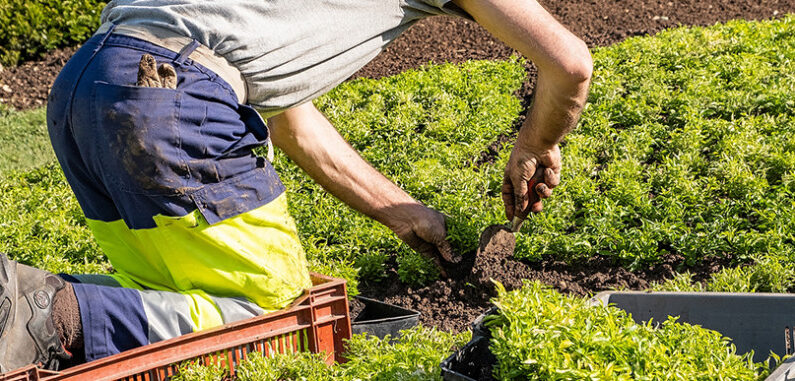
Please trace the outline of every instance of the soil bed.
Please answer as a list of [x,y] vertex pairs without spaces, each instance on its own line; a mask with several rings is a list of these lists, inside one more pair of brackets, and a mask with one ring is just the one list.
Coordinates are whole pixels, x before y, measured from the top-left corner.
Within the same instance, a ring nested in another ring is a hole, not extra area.
[[[525,279],[538,280],[562,292],[580,296],[589,296],[599,291],[611,289],[624,289],[641,290],[646,288],[653,282],[672,277],[675,271],[683,268],[684,258],[672,255],[667,256],[659,263],[637,272],[628,271],[606,256],[598,256],[576,265],[570,265],[552,258],[545,258],[537,262],[525,262],[512,259],[513,244],[506,231],[500,231],[504,236],[493,240],[497,246],[489,250],[480,250],[488,255],[475,256],[471,253],[467,258],[474,262],[471,272],[450,272],[449,279],[442,279],[420,288],[409,287],[399,280],[394,265],[390,264],[387,278],[379,282],[364,282],[359,286],[360,294],[420,312],[420,322],[424,325],[457,332],[468,329],[471,322],[488,308],[490,299],[496,295],[492,280],[500,282],[509,290],[520,287]],[[695,281],[702,281],[732,262],[730,258],[711,258],[696,266],[686,268],[693,273]]]
[[[667,28],[683,25],[709,25],[734,19],[756,20],[780,17],[784,14],[795,12],[795,0],[653,0],[647,1],[625,0],[539,0],[541,4],[563,24],[592,47],[610,45],[633,36],[653,34]],[[449,16],[430,18],[420,21],[397,39],[382,53],[352,77],[378,78],[396,74],[428,63],[459,62],[481,59],[499,59],[508,57],[515,52],[495,38],[474,22]]]

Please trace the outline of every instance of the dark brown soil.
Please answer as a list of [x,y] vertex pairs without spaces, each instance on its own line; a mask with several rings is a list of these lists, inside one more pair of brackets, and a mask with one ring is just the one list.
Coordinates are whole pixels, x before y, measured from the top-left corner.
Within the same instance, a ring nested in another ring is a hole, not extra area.
[[349,299],[349,306],[350,318],[352,322],[355,320],[364,309],[365,307],[364,303],[363,303],[357,299]]
[[[709,25],[734,19],[758,20],[779,17],[786,13],[795,12],[795,0],[651,0],[647,1],[629,0],[540,0],[541,4],[563,24],[592,47],[610,45],[632,36],[656,33],[664,29],[681,25]],[[467,60],[508,58],[514,52],[474,22],[454,17],[442,16],[422,20],[393,42],[385,51],[354,75],[354,79],[360,77],[377,78],[392,75],[433,62],[438,63],[448,62],[459,63]]]
[[54,50],[40,60],[27,62],[15,67],[0,69],[0,104],[8,105],[20,110],[40,107],[46,104],[47,97],[51,86],[61,69],[76,50],[76,47]]
[[[578,265],[570,265],[552,258],[545,258],[538,262],[526,262],[513,259],[515,240],[509,231],[491,227],[484,236],[476,256],[470,254],[464,258],[470,261],[471,271],[449,271],[451,278],[436,281],[422,288],[411,288],[400,282],[394,269],[390,269],[386,279],[376,283],[363,282],[359,288],[362,295],[421,312],[420,320],[422,324],[456,332],[466,329],[474,319],[488,308],[490,299],[496,295],[494,281],[500,282],[509,290],[519,288],[525,280],[536,280],[549,285],[564,293],[580,296],[589,296],[603,290],[620,289],[642,290],[648,288],[651,282],[673,277],[675,271],[683,268],[683,258],[672,255],[664,258],[661,263],[637,272],[629,271],[605,256],[594,257]],[[731,258],[711,258],[696,266],[686,268],[695,274],[695,281],[702,281],[731,262]]]

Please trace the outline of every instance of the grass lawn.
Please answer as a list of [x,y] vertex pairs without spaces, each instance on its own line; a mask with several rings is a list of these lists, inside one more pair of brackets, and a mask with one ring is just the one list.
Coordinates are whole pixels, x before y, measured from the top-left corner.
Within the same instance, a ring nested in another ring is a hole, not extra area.
[[0,177],[12,170],[31,170],[54,161],[55,157],[50,144],[46,127],[45,110],[44,108],[20,112],[4,110],[0,107]]

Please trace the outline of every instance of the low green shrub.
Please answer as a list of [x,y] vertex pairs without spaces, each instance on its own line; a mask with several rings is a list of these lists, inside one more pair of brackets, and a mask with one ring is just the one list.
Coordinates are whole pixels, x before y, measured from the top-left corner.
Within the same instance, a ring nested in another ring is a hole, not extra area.
[[330,375],[333,369],[323,361],[323,354],[313,354],[306,352],[299,352],[290,354],[278,355],[272,358],[265,357],[260,354],[251,356],[237,368],[236,377],[237,381],[256,381],[325,380],[331,380]]
[[180,366],[178,374],[168,379],[172,381],[219,381],[228,379],[228,371],[226,368],[212,364],[207,365],[200,362],[193,362]]
[[10,258],[32,266],[58,273],[105,273],[110,270],[108,263],[87,227],[85,218],[71,190],[66,183],[62,172],[56,163],[27,172],[11,172],[0,178],[0,219],[0,252],[9,254]]
[[0,4],[0,64],[7,65],[15,65],[21,59],[28,59],[37,57],[49,50],[60,47],[73,45],[81,43],[88,39],[98,26],[100,13],[106,3],[92,0],[2,0]]
[[374,251],[372,252],[367,252],[359,253],[355,258],[355,265],[358,270],[359,277],[363,280],[379,281],[386,277],[385,268],[385,263],[388,258],[387,254],[382,252]]
[[398,270],[397,271],[399,278],[402,282],[412,286],[421,286],[437,279],[440,275],[438,270],[431,260],[416,253],[407,253],[397,257]]
[[701,291],[724,292],[768,292],[783,293],[790,292],[795,286],[795,264],[789,259],[778,259],[772,256],[765,256],[759,261],[750,265],[731,268],[724,268],[713,274],[704,282],[694,282],[693,275],[689,272],[678,273],[673,277],[662,282],[655,283],[650,286],[650,290],[661,291]]
[[[307,353],[297,353],[277,355],[272,358],[254,355],[237,367],[236,379],[243,381],[358,381],[362,380],[383,381],[441,381],[439,363],[456,348],[463,346],[469,339],[469,333],[455,335],[419,326],[401,332],[401,337],[394,339],[388,336],[382,339],[364,334],[354,335],[348,343],[346,357],[348,362],[331,366],[326,365],[320,356]],[[222,380],[228,373],[223,367],[189,364],[181,368],[177,381],[195,381]]]
[[349,361],[338,366],[337,375],[331,379],[338,380],[407,381],[422,381],[441,380],[439,364],[456,349],[462,347],[471,337],[469,332],[455,334],[439,331],[433,328],[419,326],[401,332],[401,336],[393,340],[389,335],[383,339],[367,335],[355,335],[348,343],[345,356]]
[[714,331],[684,323],[678,323],[674,317],[658,325],[655,321],[637,325],[626,312],[615,307],[592,306],[584,299],[563,295],[537,282],[533,282],[516,291],[508,292],[499,285],[496,303],[500,312],[485,321],[492,334],[490,347],[498,361],[493,371],[497,380],[762,380],[768,372],[767,363],[753,363],[751,353],[739,355],[729,339]]

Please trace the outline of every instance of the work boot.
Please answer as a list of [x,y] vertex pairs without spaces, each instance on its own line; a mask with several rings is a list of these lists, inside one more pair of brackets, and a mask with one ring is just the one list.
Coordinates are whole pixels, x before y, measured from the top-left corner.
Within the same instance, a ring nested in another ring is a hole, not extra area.
[[57,291],[65,287],[65,282],[60,278],[48,272],[23,265],[9,259],[0,253],[0,374],[34,363],[41,368],[56,370],[61,360],[68,360],[71,356],[61,343],[52,318],[52,310],[54,297]]

